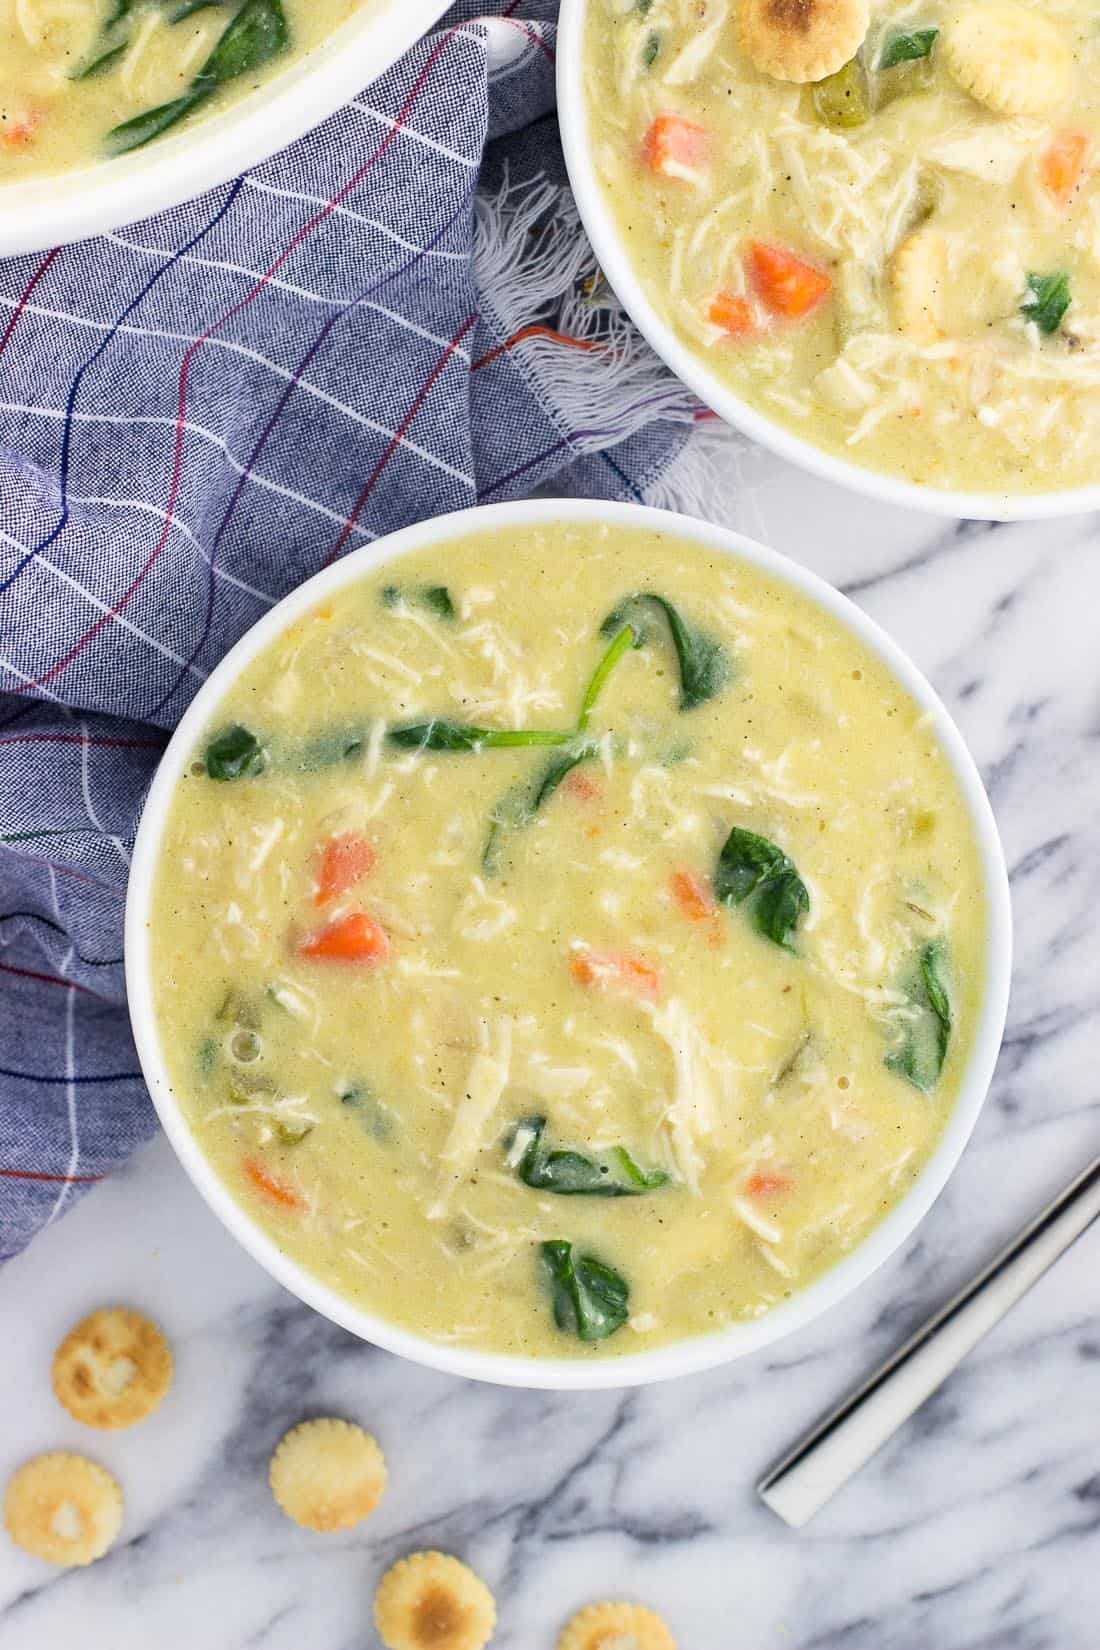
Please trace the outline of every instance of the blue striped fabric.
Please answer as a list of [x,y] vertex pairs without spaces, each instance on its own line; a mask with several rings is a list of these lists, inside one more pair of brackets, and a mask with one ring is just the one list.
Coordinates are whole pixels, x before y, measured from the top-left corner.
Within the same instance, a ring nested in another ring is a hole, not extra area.
[[[508,176],[511,199],[562,170],[553,112],[553,5],[513,3],[490,29],[460,9],[360,98],[290,150],[197,201],[98,240],[0,264],[0,1259],[11,1256],[155,1129],[128,1032],[121,957],[126,868],[142,798],[168,733],[209,670],[249,625],[298,582],[348,550],[420,517],[526,493],[552,480],[564,491],[639,498],[682,447],[691,400],[669,387],[619,425],[579,431],[534,378],[528,344],[511,342],[475,262],[476,196]],[[505,29],[517,32],[516,56],[489,50]],[[529,238],[533,271],[550,250],[537,232]]]

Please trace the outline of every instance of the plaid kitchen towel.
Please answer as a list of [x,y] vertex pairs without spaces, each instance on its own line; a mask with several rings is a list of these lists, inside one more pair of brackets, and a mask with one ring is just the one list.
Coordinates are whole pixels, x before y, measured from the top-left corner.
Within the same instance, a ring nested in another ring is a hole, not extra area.
[[143,795],[169,731],[206,675],[240,634],[301,580],[356,546],[424,516],[527,493],[540,485],[617,498],[665,498],[699,410],[601,295],[599,281],[566,190],[554,118],[554,36],[552,0],[521,8],[512,0],[494,16],[460,8],[355,102],[282,154],[193,203],[97,240],[0,264],[0,1259],[9,1257],[155,1130],[128,1029],[123,987],[122,922],[129,852]]

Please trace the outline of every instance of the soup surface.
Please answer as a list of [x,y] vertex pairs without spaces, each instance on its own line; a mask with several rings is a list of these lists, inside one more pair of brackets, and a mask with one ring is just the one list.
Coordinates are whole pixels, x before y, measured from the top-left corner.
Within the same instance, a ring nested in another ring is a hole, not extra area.
[[199,113],[217,109],[251,89],[293,57],[314,47],[356,10],[360,0],[185,0],[0,0],[0,184],[35,174],[65,170],[139,147]]
[[480,534],[389,563],[324,601],[278,636],[225,696],[178,787],[163,840],[150,923],[159,1031],[175,1092],[201,1146],[229,1188],[283,1250],[363,1307],[441,1340],[541,1356],[629,1352],[763,1313],[848,1251],[905,1192],[941,1133],[968,1053],[980,992],[985,920],[977,849],[953,773],[923,714],[874,655],[833,618],[753,566],[663,534],[560,524]]
[[588,116],[595,161],[629,256],[653,304],[710,371],[765,415],[839,456],[922,484],[1003,492],[1049,489],[1096,481],[1100,428],[1100,36],[1094,0],[873,0],[619,0],[589,0],[586,30]]

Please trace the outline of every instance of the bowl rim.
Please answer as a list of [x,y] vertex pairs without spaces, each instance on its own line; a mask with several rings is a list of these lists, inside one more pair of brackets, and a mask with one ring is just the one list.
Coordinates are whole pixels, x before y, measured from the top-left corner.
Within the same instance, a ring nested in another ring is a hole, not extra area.
[[368,0],[321,42],[223,109],[132,153],[67,170],[0,185],[0,257],[36,252],[117,230],[196,198],[282,150],[354,98],[385,71],[441,18],[451,0]]
[[923,485],[833,455],[761,413],[720,380],[701,355],[683,343],[652,302],[633,268],[596,170],[584,85],[584,31],[589,0],[561,0],[557,36],[557,96],[559,124],[567,172],[579,215],[601,269],[632,321],[668,368],[721,419],[772,452],[816,476],[882,502],[954,519],[1021,521],[1085,514],[1100,509],[1100,482],[1035,493],[956,490]]
[[[991,808],[972,757],[948,712],[924,676],[876,622],[826,581],[786,556],[727,528],[651,507],[595,500],[542,498],[472,508],[432,518],[357,548],[340,561],[311,577],[272,608],[239,640],[204,683],[173,734],[147,793],[133,852],[125,917],[125,974],[132,1027],[142,1071],[169,1141],[200,1195],[245,1250],[293,1295],[360,1338],[418,1363],[451,1374],[519,1388],[594,1390],[641,1385],[711,1369],[773,1342],[816,1319],[874,1272],[914,1230],[948,1179],[975,1126],[997,1059],[1007,1011],[1011,964],[1011,912],[1007,868]],[[171,1092],[154,1014],[149,937],[149,906],[160,841],[178,778],[193,756],[194,745],[227,688],[276,635],[325,596],[408,551],[497,528],[530,528],[557,523],[618,526],[658,532],[742,559],[814,601],[872,650],[927,713],[960,785],[979,847],[987,909],[986,983],[970,1052],[954,1108],[932,1155],[908,1192],[851,1252],[809,1285],[764,1316],[650,1350],[593,1359],[536,1359],[448,1345],[389,1322],[354,1304],[281,1251],[275,1241],[247,1213],[208,1162]]]

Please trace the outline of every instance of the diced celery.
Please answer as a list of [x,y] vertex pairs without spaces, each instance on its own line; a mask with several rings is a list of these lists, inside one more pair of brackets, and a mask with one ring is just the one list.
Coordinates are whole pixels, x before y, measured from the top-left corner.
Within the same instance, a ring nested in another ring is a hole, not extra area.
[[859,56],[852,58],[839,70],[816,84],[813,89],[813,100],[816,113],[823,122],[832,127],[850,128],[865,124],[871,114],[871,104],[867,73]]

